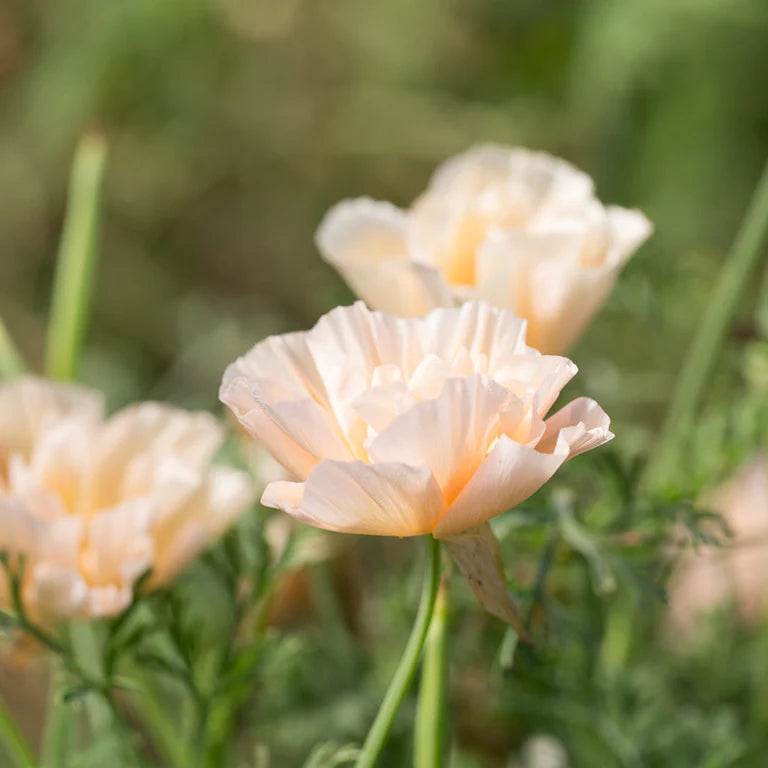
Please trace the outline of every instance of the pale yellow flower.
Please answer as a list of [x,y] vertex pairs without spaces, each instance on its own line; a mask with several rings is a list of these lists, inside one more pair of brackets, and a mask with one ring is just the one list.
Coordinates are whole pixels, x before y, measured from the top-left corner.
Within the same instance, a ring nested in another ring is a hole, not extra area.
[[694,628],[700,615],[732,601],[740,620],[748,625],[764,618],[768,605],[768,456],[762,455],[749,462],[726,484],[716,492],[710,502],[713,508],[721,515],[727,531],[718,544],[703,546],[685,555],[671,579],[669,590],[669,625],[676,634],[687,637]]
[[611,439],[608,417],[593,400],[578,398],[544,421],[559,392],[578,370],[567,358],[542,355],[525,344],[525,323],[508,311],[474,301],[456,309],[438,309],[423,318],[405,319],[370,311],[361,302],[329,312],[311,331],[269,337],[227,368],[219,395],[248,431],[299,481],[269,483],[261,501],[319,528],[341,532],[404,537],[430,533],[452,544],[493,555],[483,523],[521,502],[542,486],[565,460]]
[[[252,490],[245,474],[223,467],[209,467],[210,459],[224,438],[220,427],[210,414],[189,412],[153,402],[128,407],[104,421],[102,398],[92,391],[28,376],[0,387],[0,549],[10,554],[12,563],[22,562],[22,597],[27,612],[42,621],[118,614],[131,601],[135,579],[151,568],[150,586],[168,583],[252,501]],[[7,580],[0,576],[0,602],[7,606],[10,600]]]
[[318,230],[316,240],[323,257],[336,267],[358,296],[375,309],[407,317],[421,315],[438,306],[454,306],[468,299],[480,299],[511,310],[528,321],[528,343],[546,353],[561,353],[570,348],[605,301],[623,264],[650,234],[650,222],[639,212],[601,204],[594,194],[593,180],[566,162],[544,153],[484,144],[451,159],[438,169],[425,193],[407,210],[365,198],[343,201],[330,210]]

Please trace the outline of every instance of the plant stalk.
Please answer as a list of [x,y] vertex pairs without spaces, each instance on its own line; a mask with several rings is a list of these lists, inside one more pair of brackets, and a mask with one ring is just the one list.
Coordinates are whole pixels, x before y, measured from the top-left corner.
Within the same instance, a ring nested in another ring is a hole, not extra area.
[[431,623],[425,645],[415,727],[415,741],[414,768],[443,768],[445,761],[447,661],[447,590],[445,580],[442,580],[438,591]]
[[364,743],[355,768],[374,768],[391,729],[395,717],[415,673],[432,617],[438,589],[440,572],[440,542],[429,535],[427,538],[427,559],[424,584],[417,613],[411,633],[397,668]]
[[691,431],[705,391],[739,304],[768,246],[768,163],[766,163],[728,257],[722,268],[712,296],[690,346],[673,394],[662,429],[659,443],[646,469],[645,480],[652,485],[660,485],[668,478]]

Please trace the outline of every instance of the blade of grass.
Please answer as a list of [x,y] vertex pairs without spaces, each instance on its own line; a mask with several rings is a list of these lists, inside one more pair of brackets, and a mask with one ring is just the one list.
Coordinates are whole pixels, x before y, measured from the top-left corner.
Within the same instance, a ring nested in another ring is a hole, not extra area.
[[0,319],[0,381],[13,378],[23,373],[26,367],[24,362],[13,341],[1,317]]
[[97,260],[100,223],[101,191],[106,161],[106,143],[101,135],[89,134],[82,139],[77,149],[71,173],[66,213],[56,267],[46,349],[46,371],[50,377],[67,380],[75,376],[83,343]]
[[31,748],[2,700],[0,700],[0,743],[13,765],[19,768],[37,768],[37,763]]
[[668,478],[675,465],[696,418],[704,392],[726,338],[730,325],[744,293],[768,245],[768,163],[766,163],[738,232],[730,253],[722,268],[713,294],[688,351],[669,406],[658,445],[649,462],[644,479],[653,485],[660,485]]

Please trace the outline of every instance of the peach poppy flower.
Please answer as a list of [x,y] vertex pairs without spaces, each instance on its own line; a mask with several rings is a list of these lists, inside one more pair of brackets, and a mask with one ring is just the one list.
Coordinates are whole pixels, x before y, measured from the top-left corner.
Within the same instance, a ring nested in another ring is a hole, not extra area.
[[739,470],[733,478],[715,493],[712,499],[712,507],[721,514],[728,533],[718,545],[706,546],[684,555],[671,579],[669,591],[669,625],[675,636],[689,637],[700,615],[732,601],[740,620],[745,624],[754,624],[764,616],[768,605],[768,455],[759,455]]
[[315,237],[322,256],[338,270],[358,296],[375,309],[406,317],[422,315],[438,306],[454,306],[472,298],[510,309],[528,321],[528,343],[545,353],[559,354],[570,348],[605,301],[623,264],[651,233],[651,225],[642,213],[613,206],[604,207],[595,196],[592,179],[566,162],[545,153],[493,145],[477,146],[447,161],[437,170],[425,192],[407,210],[366,198],[344,201],[329,210]]
[[525,344],[525,323],[510,312],[475,301],[455,309],[438,309],[423,318],[406,319],[370,311],[359,301],[351,307],[338,307],[320,319],[312,330],[267,338],[227,368],[219,395],[243,425],[299,482],[270,482],[261,500],[267,506],[280,508],[301,521],[330,531],[404,537],[430,533],[455,548],[484,555],[486,567],[496,551],[485,522],[529,497],[545,483],[565,460],[611,439],[608,417],[592,399],[578,398],[545,420],[546,414],[577,369],[569,359],[542,355]]
[[[26,611],[39,620],[116,615],[131,601],[135,579],[151,568],[150,586],[168,583],[251,502],[253,493],[246,475],[228,468],[208,466],[224,435],[213,417],[151,402],[130,406],[104,421],[102,397],[91,390],[28,376],[0,387],[0,548],[16,563],[23,557],[22,596]],[[0,574],[0,603],[8,605],[10,598],[7,580]]]

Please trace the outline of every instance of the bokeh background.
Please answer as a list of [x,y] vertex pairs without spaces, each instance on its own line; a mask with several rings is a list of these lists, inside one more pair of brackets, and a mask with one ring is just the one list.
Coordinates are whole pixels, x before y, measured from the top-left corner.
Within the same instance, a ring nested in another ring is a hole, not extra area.
[[[622,467],[651,446],[688,341],[695,330],[768,151],[768,4],[763,0],[383,0],[377,3],[336,0],[0,0],[0,313],[30,365],[41,368],[51,282],[72,155],[79,137],[88,130],[102,131],[110,143],[102,240],[104,245],[81,378],[106,391],[112,406],[147,397],[218,410],[216,393],[224,365],[268,333],[308,327],[326,310],[353,297],[317,253],[312,236],[325,210],[341,197],[367,195],[406,205],[424,188],[434,167],[449,155],[485,140],[521,144],[563,156],[594,176],[601,200],[642,209],[655,224],[655,235],[629,263],[611,300],[572,354],[582,371],[574,387],[595,397],[613,417]],[[768,633],[752,629],[744,638],[724,619],[700,654],[670,661],[647,623],[635,628],[633,669],[606,682],[595,669],[612,614],[602,603],[588,606],[576,641],[560,641],[551,661],[528,659],[514,684],[522,698],[512,700],[502,677],[488,695],[485,675],[502,630],[475,622],[457,634],[458,652],[478,675],[462,678],[455,693],[463,743],[456,766],[502,766],[510,753],[528,767],[524,743],[539,731],[556,734],[574,766],[686,766],[765,765],[768,688]],[[741,422],[750,439],[733,441],[728,405],[768,399],[768,283],[763,275],[751,287],[709,392],[708,439],[685,486],[697,489],[726,475],[766,438],[747,411]],[[291,767],[308,744],[333,732],[359,739],[375,700],[355,700],[360,668],[331,669],[307,691],[289,672],[264,718],[276,724],[271,734]],[[373,605],[389,612],[386,625],[406,627],[414,596],[393,586],[394,573],[371,586]],[[589,568],[576,588],[565,578],[565,597],[590,593]],[[313,701],[326,701],[338,689],[337,708],[319,715]],[[739,664],[725,661],[738,648]]]

